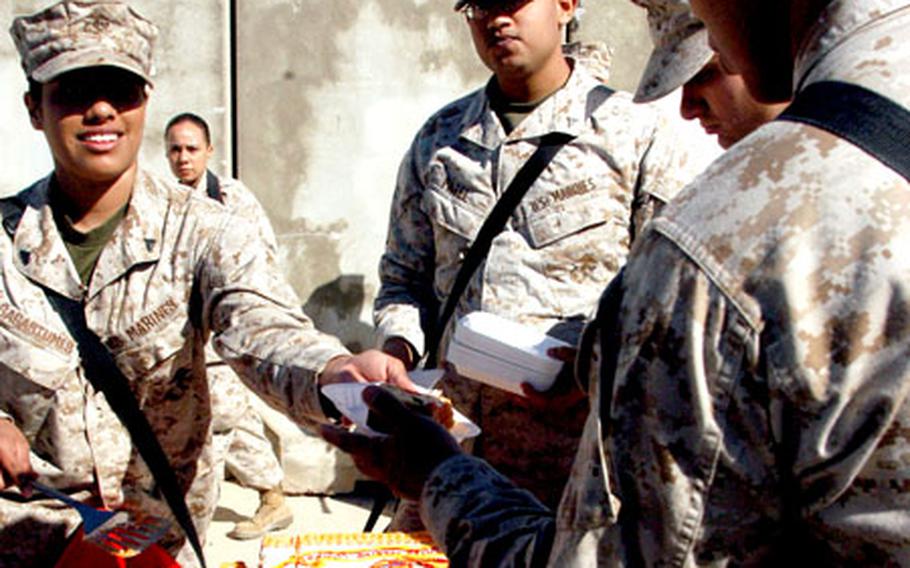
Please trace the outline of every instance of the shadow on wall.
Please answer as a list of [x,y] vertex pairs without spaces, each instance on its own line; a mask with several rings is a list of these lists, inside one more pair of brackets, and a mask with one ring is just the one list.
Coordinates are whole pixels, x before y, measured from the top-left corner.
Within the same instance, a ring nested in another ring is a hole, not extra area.
[[366,293],[363,275],[344,274],[331,281],[316,288],[303,306],[303,310],[314,322],[318,330],[340,337],[347,348],[356,353],[371,345],[373,334],[373,327],[360,320],[366,297]]

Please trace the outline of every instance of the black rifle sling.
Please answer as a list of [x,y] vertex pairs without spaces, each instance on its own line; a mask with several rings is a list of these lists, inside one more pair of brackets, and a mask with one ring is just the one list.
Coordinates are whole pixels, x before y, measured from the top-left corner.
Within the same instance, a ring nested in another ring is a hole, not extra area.
[[477,269],[486,257],[491,247],[493,239],[500,233],[530,187],[564,145],[575,137],[564,133],[550,133],[541,138],[540,145],[531,156],[522,166],[488,215],[466,255],[435,326],[428,335],[426,345],[428,352],[425,368],[433,368],[438,362],[438,354],[439,344],[445,329],[454,312],[460,298]]
[[[103,393],[110,406],[127,429],[136,448],[148,467],[159,489],[191,544],[203,568],[206,566],[200,541],[175,473],[151,426],[129,387],[129,382],[117,365],[112,355],[97,336],[87,326],[83,306],[78,302],[47,288],[42,288],[51,305],[60,316],[77,344],[86,377],[96,390]],[[25,206],[17,197],[3,200],[4,229],[9,236],[13,237]]]
[[836,81],[825,81],[811,84],[798,94],[791,105],[777,119],[804,123],[820,128],[848,141],[869,153],[881,162],[910,181],[910,110],[886,97],[858,85]]

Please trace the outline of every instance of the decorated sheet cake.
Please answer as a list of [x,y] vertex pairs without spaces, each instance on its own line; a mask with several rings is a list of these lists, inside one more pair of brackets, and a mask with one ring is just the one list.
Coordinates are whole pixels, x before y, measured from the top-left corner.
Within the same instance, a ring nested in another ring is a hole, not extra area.
[[310,534],[297,536],[277,535],[266,535],[263,539],[260,554],[260,568],[324,567],[367,568],[441,568],[449,565],[445,556],[434,544],[428,533],[353,533],[349,534]]

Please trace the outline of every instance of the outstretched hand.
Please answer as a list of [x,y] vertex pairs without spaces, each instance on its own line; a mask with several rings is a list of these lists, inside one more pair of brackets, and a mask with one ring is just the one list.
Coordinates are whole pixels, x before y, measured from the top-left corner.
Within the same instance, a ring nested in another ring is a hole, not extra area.
[[389,426],[382,436],[371,437],[353,432],[341,427],[325,425],[321,426],[321,433],[326,440],[352,456],[354,462],[364,474],[385,484],[398,496],[415,501],[419,500],[425,482],[434,469],[447,459],[461,453],[458,443],[441,425],[425,415],[409,410],[392,395],[378,388],[366,388],[363,397],[371,412],[377,414],[383,423]]
[[350,382],[371,383],[388,383],[409,391],[414,391],[416,387],[410,379],[402,361],[378,350],[369,350],[355,355],[337,357],[330,360],[321,374],[319,381],[321,385]]
[[29,446],[28,442],[20,430],[11,422],[0,418],[0,490],[6,489],[14,485],[18,485],[23,488],[24,492],[28,493],[29,482],[38,476],[31,467],[29,456]]

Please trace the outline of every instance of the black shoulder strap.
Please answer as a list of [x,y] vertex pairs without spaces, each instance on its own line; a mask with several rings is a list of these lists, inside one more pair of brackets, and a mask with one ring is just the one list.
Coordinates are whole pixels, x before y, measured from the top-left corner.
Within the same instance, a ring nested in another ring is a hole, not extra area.
[[82,305],[78,302],[45,288],[46,295],[51,304],[61,317],[76,342],[87,378],[96,390],[103,392],[110,406],[130,433],[131,439],[148,467],[174,515],[190,542],[203,568],[205,568],[205,560],[197,532],[175,473],[150,424],[129,387],[129,382],[117,365],[112,355],[97,336],[88,328]]
[[[88,329],[82,304],[45,287],[46,296],[67,327],[72,337],[76,340],[86,376],[96,390],[103,392],[110,406],[127,429],[134,444],[148,467],[174,515],[190,542],[203,568],[206,566],[200,541],[174,471],[155,434],[130,389],[128,380],[116,364],[111,354],[96,335]],[[24,212],[25,204],[16,196],[0,200],[0,212],[3,216],[3,226],[6,233],[12,238]]]
[[213,174],[210,170],[206,170],[207,196],[221,203],[224,203],[223,193],[221,190],[221,186],[218,177]]
[[542,138],[539,146],[527,161],[522,166],[488,215],[467,253],[447,298],[438,320],[427,336],[428,357],[425,364],[427,368],[435,367],[438,359],[439,342],[460,298],[476,270],[489,252],[493,239],[501,232],[517,206],[530,187],[564,145],[573,139],[571,135],[560,133],[551,133]]
[[826,130],[861,148],[910,181],[910,110],[886,97],[858,85],[835,81],[824,81],[811,84],[798,93],[792,104],[782,113],[778,119],[805,123]]

